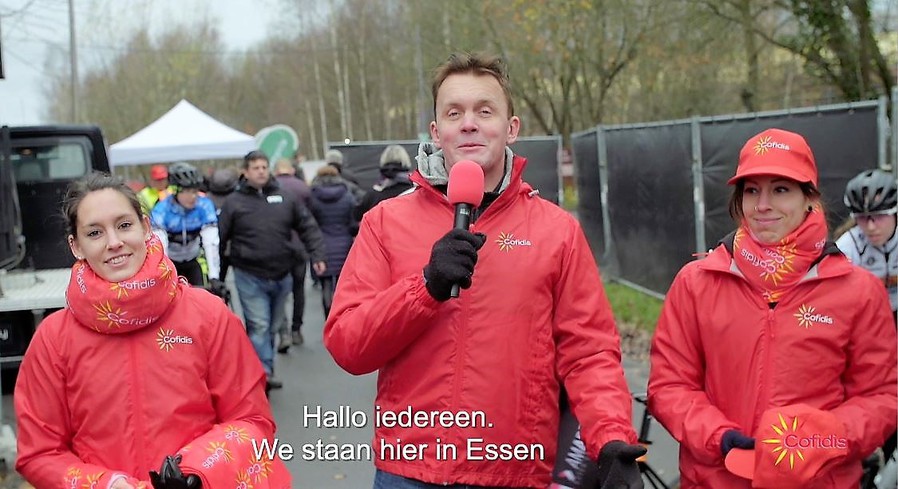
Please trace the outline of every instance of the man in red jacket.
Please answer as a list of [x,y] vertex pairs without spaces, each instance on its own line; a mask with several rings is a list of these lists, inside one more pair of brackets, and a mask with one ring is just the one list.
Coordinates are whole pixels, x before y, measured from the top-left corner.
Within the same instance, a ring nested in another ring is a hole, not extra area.
[[[498,58],[460,53],[438,67],[433,84],[435,119],[429,126],[434,143],[421,143],[415,191],[386,201],[366,214],[343,270],[324,333],[325,344],[340,367],[355,375],[379,370],[374,422],[375,488],[428,488],[462,483],[482,487],[547,487],[554,460],[559,420],[559,389],[565,386],[591,457],[598,460],[602,488],[642,488],[635,458],[643,453],[631,425],[631,402],[620,362],[619,338],[593,257],[578,222],[521,180],[526,161],[507,148],[518,136],[520,121],[514,114],[505,66]],[[453,209],[445,196],[449,169],[460,160],[474,160],[485,172],[483,203],[474,212],[471,231],[453,230]],[[450,299],[450,289],[457,283],[463,290],[459,298]]]

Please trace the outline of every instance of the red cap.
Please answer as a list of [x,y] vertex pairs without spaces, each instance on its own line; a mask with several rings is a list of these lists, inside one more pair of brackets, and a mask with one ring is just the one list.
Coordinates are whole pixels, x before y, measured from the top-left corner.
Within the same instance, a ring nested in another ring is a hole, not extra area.
[[160,180],[168,178],[168,173],[167,169],[165,165],[155,165],[151,167],[150,175],[152,180]]
[[462,160],[455,163],[450,169],[448,186],[447,190],[448,200],[453,204],[465,203],[477,207],[481,204],[484,192],[484,174],[482,168],[476,162],[468,160]]
[[818,174],[813,153],[804,138],[799,134],[779,129],[768,129],[748,139],[741,151],[736,174],[727,181],[730,186],[743,177],[758,175],[773,175],[786,177],[801,183],[810,182],[817,188],[818,182]]
[[794,489],[803,487],[844,459],[848,453],[848,442],[844,425],[833,413],[813,408],[803,403],[788,406],[772,408],[763,413],[755,438],[755,450],[732,449],[726,457],[725,466],[732,473],[753,481],[752,487]]

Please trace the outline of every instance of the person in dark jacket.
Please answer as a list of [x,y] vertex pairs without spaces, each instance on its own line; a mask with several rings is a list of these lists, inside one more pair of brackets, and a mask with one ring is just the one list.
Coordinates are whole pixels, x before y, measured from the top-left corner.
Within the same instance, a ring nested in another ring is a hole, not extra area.
[[407,151],[401,145],[390,145],[381,153],[379,165],[382,179],[374,184],[372,188],[361,200],[354,213],[356,220],[360,221],[365,213],[382,201],[399,195],[411,189],[413,185],[410,180],[411,161]]
[[327,164],[319,169],[312,186],[312,197],[311,210],[320,227],[326,247],[327,267],[325,273],[318,273],[322,286],[322,301],[325,317],[329,314],[337,281],[357,230],[357,222],[352,214],[357,202],[345,180],[341,178],[336,168]]
[[[236,191],[225,200],[219,219],[220,242],[222,247],[229,246],[228,264],[235,269],[235,282],[244,315],[247,331],[266,372],[268,389],[281,388],[282,384],[273,378],[273,355],[276,328],[283,320],[285,299],[292,289],[291,269],[302,257],[301,240],[312,261],[314,270],[321,275],[325,272],[324,247],[320,230],[309,212],[288,192],[283,191],[269,172],[267,156],[260,151],[253,151],[244,156],[243,175]],[[223,266],[222,279],[228,270]],[[299,239],[294,239],[292,231],[296,232]]]
[[326,151],[325,158],[326,164],[335,168],[347,187],[358,202],[365,196],[366,191],[360,187],[359,180],[355,174],[344,166],[344,159],[341,151],[334,149]]
[[[291,270],[293,281],[292,292],[293,296],[292,323],[285,319],[278,327],[279,340],[277,349],[278,353],[287,353],[291,345],[301,345],[303,341],[301,330],[303,320],[305,301],[305,285],[308,256],[304,248],[303,254]],[[284,191],[289,192],[309,210],[311,202],[311,190],[304,180],[296,176],[296,169],[290,160],[282,158],[275,165],[274,173],[278,183]]]

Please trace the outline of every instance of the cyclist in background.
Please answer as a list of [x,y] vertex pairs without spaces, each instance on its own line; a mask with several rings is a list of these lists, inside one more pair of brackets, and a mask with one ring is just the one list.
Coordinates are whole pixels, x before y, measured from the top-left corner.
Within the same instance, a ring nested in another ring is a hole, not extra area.
[[898,234],[896,228],[898,205],[898,186],[895,175],[877,169],[864,171],[848,182],[843,201],[850,211],[855,225],[848,230],[837,239],[836,244],[842,252],[855,264],[867,269],[883,282],[888,291],[891,308],[894,314],[898,300]]
[[218,220],[214,204],[208,197],[199,194],[199,189],[203,182],[202,176],[194,166],[183,162],[178,162],[169,167],[169,181],[175,188],[174,194],[157,204],[152,210],[151,219],[154,233],[160,238],[167,254],[173,262],[179,275],[184,276],[191,285],[204,286],[203,270],[198,260],[202,246],[207,264],[210,291],[222,297],[224,292],[225,286],[219,279],[220,270]]
[[[837,239],[836,244],[851,262],[868,270],[881,280],[887,289],[894,320],[898,303],[898,234],[896,230],[898,203],[898,186],[894,175],[878,169],[863,171],[847,183],[843,201],[850,211],[854,225]],[[884,460],[889,460],[896,448],[896,433],[886,440],[882,448]]]

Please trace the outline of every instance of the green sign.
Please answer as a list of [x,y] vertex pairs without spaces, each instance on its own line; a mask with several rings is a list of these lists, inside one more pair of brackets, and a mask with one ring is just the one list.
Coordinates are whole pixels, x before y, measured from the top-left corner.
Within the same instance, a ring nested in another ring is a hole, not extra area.
[[291,127],[282,124],[278,124],[264,128],[257,133],[255,137],[258,148],[267,155],[272,165],[282,158],[292,159],[296,154],[299,148],[299,140],[297,134]]

